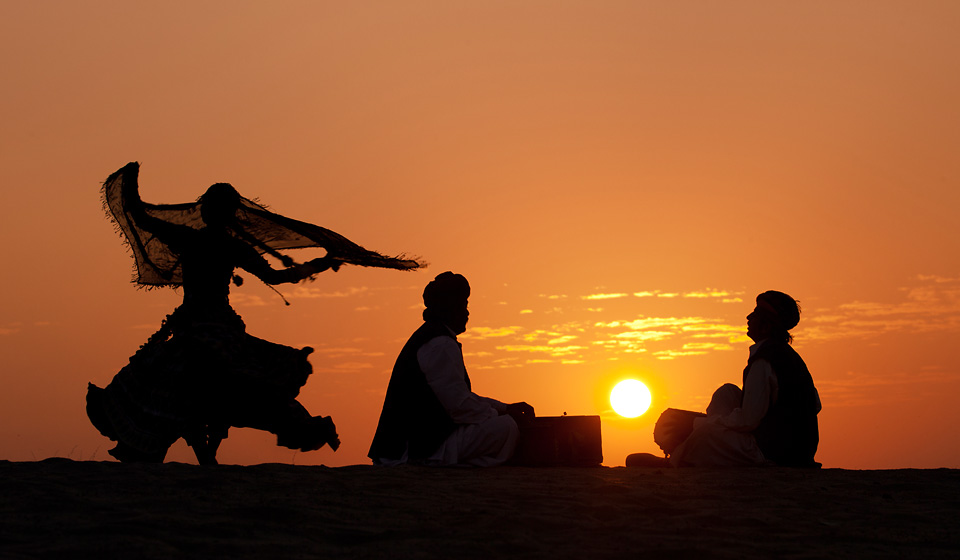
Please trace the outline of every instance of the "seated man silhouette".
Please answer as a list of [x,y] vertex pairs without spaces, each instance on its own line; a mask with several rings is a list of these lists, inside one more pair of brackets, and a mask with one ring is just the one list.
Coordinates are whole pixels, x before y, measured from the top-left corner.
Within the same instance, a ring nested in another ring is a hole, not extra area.
[[469,284],[463,276],[448,271],[437,276],[424,290],[423,325],[414,332],[399,354],[389,382],[378,426],[368,454],[375,464],[390,465],[409,463],[431,466],[495,466],[507,462],[514,453],[519,437],[517,420],[534,416],[534,409],[524,402],[508,404],[472,392],[457,335],[465,332],[469,314],[468,310]]
[[[669,460],[648,454],[634,454],[627,457],[627,466],[696,466],[717,467],[773,464],[784,466],[819,467],[814,458],[819,440],[817,415],[821,409],[819,395],[804,361],[791,346],[792,338],[789,331],[799,323],[800,307],[793,298],[781,292],[767,291],[757,296],[755,309],[747,317],[747,335],[754,341],[743,377],[743,389],[731,384],[722,385],[713,395],[705,415],[693,420],[693,430],[675,449],[664,448],[670,455]],[[666,412],[658,423],[668,421]],[[685,422],[689,428],[690,417],[688,412]]]

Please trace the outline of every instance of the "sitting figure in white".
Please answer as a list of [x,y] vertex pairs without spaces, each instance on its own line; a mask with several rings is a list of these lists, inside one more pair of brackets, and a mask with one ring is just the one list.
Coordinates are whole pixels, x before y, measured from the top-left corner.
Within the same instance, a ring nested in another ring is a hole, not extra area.
[[414,332],[399,354],[390,379],[376,433],[368,454],[375,464],[387,466],[408,463],[430,466],[496,466],[506,462],[513,456],[519,437],[517,419],[534,417],[534,409],[525,402],[509,404],[473,393],[464,363],[461,347],[455,336],[466,331],[470,290],[467,280],[459,274],[445,271],[428,284],[423,292],[424,324]]
[[[747,365],[743,373],[743,388],[728,383],[715,390],[705,415],[681,411],[667,411],[661,418],[663,433],[672,432],[666,439],[674,440],[664,449],[670,458],[657,457],[644,453],[627,456],[627,466],[722,467],[732,466],[771,465],[802,467],[820,467],[814,458],[819,442],[818,420],[821,404],[818,392],[805,363],[791,345],[792,337],[789,331],[799,323],[800,307],[793,298],[781,292],[768,291],[757,296],[755,309],[747,317],[747,336],[753,340]],[[674,441],[683,442],[671,449]],[[672,434],[690,433],[685,437]]]

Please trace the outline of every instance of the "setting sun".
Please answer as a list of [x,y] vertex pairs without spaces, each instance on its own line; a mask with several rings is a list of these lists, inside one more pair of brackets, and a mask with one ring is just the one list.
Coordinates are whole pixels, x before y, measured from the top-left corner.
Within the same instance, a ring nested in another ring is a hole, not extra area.
[[648,388],[640,381],[633,379],[629,379],[620,382],[612,390],[610,396],[610,402],[615,412],[622,416],[629,418],[634,418],[639,416],[646,412],[651,403],[651,394]]

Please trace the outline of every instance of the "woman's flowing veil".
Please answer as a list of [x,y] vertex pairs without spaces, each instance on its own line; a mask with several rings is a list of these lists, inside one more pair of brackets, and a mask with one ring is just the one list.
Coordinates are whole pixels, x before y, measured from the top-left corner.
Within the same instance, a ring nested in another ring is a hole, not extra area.
[[[131,162],[109,176],[103,185],[102,194],[104,208],[130,247],[135,260],[134,282],[144,287],[178,286],[182,284],[182,270],[178,254],[164,242],[138,225],[129,210],[132,204],[141,204],[147,214],[168,223],[199,229],[205,226],[200,214],[200,202],[177,204],[153,204],[140,202],[138,188],[139,162]],[[261,253],[285,249],[322,248],[332,257],[345,264],[403,270],[411,270],[424,267],[426,263],[403,256],[389,257],[366,249],[335,232],[313,224],[296,220],[271,212],[255,202],[241,197],[241,205],[236,215],[239,226],[236,235],[249,242]]]

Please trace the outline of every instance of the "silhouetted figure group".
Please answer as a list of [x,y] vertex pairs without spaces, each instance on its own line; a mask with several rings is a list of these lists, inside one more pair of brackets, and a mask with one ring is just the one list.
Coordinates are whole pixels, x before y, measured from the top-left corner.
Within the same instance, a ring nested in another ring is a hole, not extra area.
[[[138,163],[131,163],[109,176],[103,187],[104,205],[133,252],[138,285],[182,287],[183,301],[104,389],[88,385],[87,412],[96,429],[118,444],[108,453],[123,462],[162,462],[170,446],[181,437],[192,447],[200,464],[217,464],[216,452],[231,427],[248,427],[275,433],[278,446],[309,452],[328,444],[335,451],[340,443],[332,418],[311,415],[296,398],[312,371],[308,358],[312,348],[297,349],[252,337],[229,301],[230,284],[242,282],[234,271],[242,269],[269,285],[295,283],[346,264],[409,270],[424,266],[416,260],[387,257],[365,249],[330,230],[275,214],[242,196],[228,183],[215,183],[195,203],[160,205],[144,203],[138,194]],[[423,290],[423,324],[411,335],[396,359],[368,456],[377,465],[494,466],[511,462],[524,426],[536,416],[533,407],[524,402],[509,404],[474,393],[457,336],[466,331],[470,285],[464,276],[444,271]],[[716,390],[705,414],[669,409],[657,424],[654,437],[669,457],[635,454],[627,457],[627,466],[730,466],[772,464],[792,466],[817,466],[819,396],[805,363],[791,346],[790,330],[799,323],[799,304],[785,293],[769,291],[758,295],[756,308],[747,317],[747,334],[753,341],[741,388],[728,383]],[[321,246],[327,255],[298,265],[280,250]],[[283,266],[275,269],[263,254],[277,258]]]
[[669,409],[661,417],[655,429],[655,438],[667,454],[667,458],[641,453],[627,456],[626,466],[689,466],[720,467],[770,464],[799,467],[820,467],[814,458],[819,442],[818,418],[821,407],[819,395],[804,361],[791,346],[793,336],[788,332],[799,323],[800,309],[795,299],[781,292],[767,291],[757,296],[755,309],[747,316],[747,336],[755,342],[750,348],[747,365],[743,372],[742,387],[727,383],[716,390],[704,414]]

